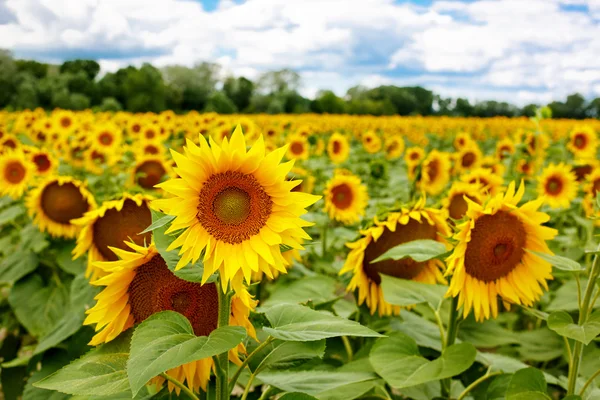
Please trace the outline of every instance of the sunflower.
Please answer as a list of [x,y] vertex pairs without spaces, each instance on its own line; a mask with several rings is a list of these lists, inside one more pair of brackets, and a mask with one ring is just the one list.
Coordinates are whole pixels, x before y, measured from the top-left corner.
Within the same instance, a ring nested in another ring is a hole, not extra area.
[[384,147],[386,154],[386,159],[391,160],[396,159],[402,156],[403,152],[404,152],[405,146],[404,140],[401,135],[397,134],[390,136],[385,139]]
[[[153,244],[146,248],[132,243],[127,244],[134,252],[113,248],[119,259],[114,261],[96,262],[94,266],[103,270],[103,277],[92,282],[93,285],[104,287],[103,291],[95,297],[96,303],[87,313],[84,325],[96,325],[96,333],[89,344],[94,346],[114,340],[121,333],[158,312],[169,310],[178,312],[188,318],[196,336],[207,336],[217,328],[218,312],[218,296],[216,284],[210,283],[203,285],[182,280],[175,276],[169,269]],[[187,385],[193,391],[198,392],[200,388],[205,392],[214,364],[212,358],[206,358],[177,367],[166,372]],[[256,333],[249,319],[249,312],[257,303],[252,299],[249,306],[245,305],[239,296],[233,295],[229,325],[244,327],[249,335],[256,339]],[[245,351],[245,345],[241,344],[229,351],[229,359],[236,364],[241,365],[238,354]],[[161,378],[154,378],[151,382],[160,385],[165,381]],[[169,383],[168,389],[172,391],[175,387]]]
[[110,167],[116,164],[120,157],[119,150],[112,152],[97,149],[93,148],[90,148],[84,151],[84,160],[86,169],[94,174],[99,175],[103,173],[107,167]]
[[58,167],[59,163],[52,153],[47,150],[43,149],[37,149],[37,148],[28,155],[29,158],[35,166],[36,174],[38,176],[46,176],[50,175],[54,173]]
[[6,134],[1,140],[0,138],[0,154],[2,154],[6,152],[15,151],[21,146],[20,142],[15,136],[10,134]]
[[170,245],[169,250],[181,247],[180,252],[182,256],[176,267],[181,268],[191,262],[196,262],[203,251],[204,282],[218,269],[224,289],[241,269],[246,282],[250,282],[252,271],[261,270],[271,278],[273,269],[285,273],[287,263],[281,255],[280,244],[301,250],[300,239],[311,239],[301,228],[312,225],[299,217],[321,197],[293,191],[299,182],[285,180],[293,165],[293,161],[280,164],[281,159],[287,150],[285,146],[265,156],[262,134],[248,152],[243,134],[238,126],[229,140],[225,139],[220,146],[212,140],[208,143],[203,136],[199,137],[200,147],[188,140],[183,155],[171,150],[177,166],[174,170],[180,178],[170,180],[157,186],[175,196],[168,199],[154,200],[153,205],[168,214],[176,216],[166,234],[182,229],[186,230]]
[[462,307],[465,318],[473,309],[476,320],[481,321],[498,315],[498,296],[505,302],[530,306],[542,296],[542,288],[548,289],[546,281],[552,279],[551,264],[526,250],[550,254],[546,241],[554,238],[558,231],[541,225],[549,220],[549,215],[537,211],[543,200],[540,198],[518,207],[518,203],[522,198],[526,188],[522,183],[515,194],[515,183],[511,181],[505,193],[500,193],[483,205],[468,200],[467,220],[458,226],[458,231],[454,236],[458,243],[447,260],[447,275],[452,275],[447,296],[458,297],[458,307]]
[[563,163],[557,164],[552,163],[544,169],[538,179],[538,183],[537,192],[540,197],[544,196],[544,203],[548,204],[551,208],[568,208],[577,195],[578,186],[575,174],[570,167]]
[[420,147],[411,147],[406,150],[404,158],[408,168],[408,176],[411,180],[415,178],[415,173],[416,169],[420,163],[423,159],[425,154],[424,150]]
[[586,182],[587,178],[592,172],[600,167],[600,162],[595,159],[576,159],[572,168],[576,176],[578,182]]
[[348,158],[350,151],[350,146],[348,140],[345,135],[343,135],[337,132],[333,133],[329,139],[327,147],[327,152],[329,157],[334,164],[339,164],[344,162]]
[[382,146],[382,141],[379,135],[373,131],[367,131],[361,136],[363,146],[368,153],[372,154],[376,153],[380,151]]
[[291,191],[295,191],[307,193],[313,193],[314,189],[316,178],[310,174],[307,170],[297,167],[293,167],[288,176],[288,180],[295,180],[298,184]]
[[134,183],[147,190],[151,190],[155,189],[155,186],[161,182],[166,175],[168,175],[171,169],[164,158],[160,156],[143,156],[138,159],[133,169],[132,179]]
[[63,110],[57,110],[52,113],[53,124],[61,137],[65,138],[70,136],[78,127],[78,125],[75,113],[73,111]]
[[533,160],[519,159],[517,162],[516,169],[519,173],[527,176],[531,176],[534,174],[535,170],[535,166]]
[[523,141],[526,146],[526,150],[531,156],[535,155],[542,156],[549,145],[549,139],[547,135],[543,133],[526,132]]
[[596,156],[598,144],[598,138],[596,133],[592,127],[585,125],[576,127],[570,132],[567,147],[573,154],[577,158],[595,158]]
[[455,156],[455,163],[454,165],[455,173],[459,174],[464,172],[470,170],[474,169],[480,166],[483,156],[481,151],[475,142],[472,142],[467,145],[463,146]]
[[454,220],[461,220],[466,213],[468,206],[466,198],[478,204],[483,204],[484,195],[481,190],[480,185],[457,181],[452,183],[452,185],[448,192],[447,196],[442,201],[443,208],[447,211],[449,217]]
[[351,250],[339,275],[351,272],[353,276],[347,288],[348,292],[358,289],[358,305],[366,303],[373,315],[377,310],[380,315],[387,315],[398,314],[400,307],[391,305],[384,300],[381,284],[380,274],[390,275],[399,278],[432,284],[444,282],[443,273],[443,264],[440,260],[434,259],[424,262],[416,262],[412,259],[406,258],[397,261],[387,260],[376,263],[370,263],[391,248],[410,241],[422,239],[429,239],[446,243],[444,237],[450,236],[450,231],[445,221],[445,215],[439,211],[425,207],[425,198],[421,198],[411,209],[403,208],[399,211],[389,213],[384,221],[380,221],[375,217],[373,227],[361,231],[362,238],[347,245]]
[[305,160],[309,158],[309,144],[307,138],[299,135],[294,135],[287,136],[287,141],[289,145],[287,151],[287,158],[291,160]]
[[90,137],[90,146],[91,148],[104,153],[111,153],[120,150],[122,143],[122,132],[120,128],[114,124],[110,123],[103,123],[92,130]]
[[18,199],[23,195],[35,172],[35,167],[25,156],[22,151],[10,151],[0,155],[0,195],[8,195],[14,199]]
[[328,181],[324,192],[325,202],[325,210],[331,219],[336,220],[348,225],[359,221],[361,216],[364,216],[366,207],[368,203],[369,198],[366,185],[361,184],[360,177],[350,174],[336,173],[332,179]]
[[75,238],[80,228],[70,220],[80,218],[87,212],[95,208],[96,204],[94,197],[84,186],[82,182],[68,177],[60,177],[50,176],[43,181],[29,193],[27,200],[27,206],[30,217],[35,217],[33,222],[43,232],[47,232],[54,237]]
[[498,159],[502,160],[514,154],[515,152],[515,146],[511,139],[509,138],[505,138],[497,142],[496,147],[496,155]]
[[433,149],[427,156],[423,162],[422,167],[421,179],[419,183],[420,186],[427,194],[436,195],[443,191],[450,179],[450,164],[449,155]]
[[485,168],[478,168],[460,176],[460,181],[472,184],[480,185],[480,186],[484,193],[488,193],[493,196],[497,194],[502,188],[504,181],[502,177],[495,174],[490,170]]
[[456,136],[453,142],[453,144],[456,150],[461,150],[465,147],[475,142],[473,140],[471,137],[468,133],[464,132],[459,132]]
[[150,244],[151,232],[139,234],[151,225],[152,220],[149,203],[152,198],[143,194],[131,195],[126,193],[119,199],[105,202],[98,208],[87,212],[80,218],[71,221],[70,223],[82,227],[77,239],[77,244],[73,251],[73,258],[77,259],[86,253],[88,254],[86,276],[91,276],[93,280],[102,271],[93,267],[93,263],[97,261],[116,261],[117,257],[110,247],[126,250],[125,241],[132,241],[138,245]]
[[586,183],[584,187],[584,190],[586,194],[595,198],[600,191],[600,168],[596,168],[588,175]]

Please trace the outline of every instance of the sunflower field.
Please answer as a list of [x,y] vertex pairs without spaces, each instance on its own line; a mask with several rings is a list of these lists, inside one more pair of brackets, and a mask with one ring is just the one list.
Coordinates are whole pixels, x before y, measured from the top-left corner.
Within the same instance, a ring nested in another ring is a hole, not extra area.
[[543,109],[533,118],[374,117],[339,115],[258,115],[97,113],[41,110],[0,113],[0,399],[42,400],[161,399],[278,399],[285,400],[418,399],[496,400],[557,399],[600,399],[600,238],[600,120],[548,120]]

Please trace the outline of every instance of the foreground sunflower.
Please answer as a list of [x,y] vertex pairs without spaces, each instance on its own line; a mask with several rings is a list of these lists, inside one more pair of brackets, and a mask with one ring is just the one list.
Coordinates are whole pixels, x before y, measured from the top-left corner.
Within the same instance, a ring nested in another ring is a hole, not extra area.
[[589,158],[594,159],[596,156],[598,145],[598,138],[596,133],[592,127],[586,125],[576,127],[570,132],[567,147],[573,154],[577,158]]
[[409,258],[398,260],[387,260],[375,263],[370,263],[391,248],[410,241],[422,239],[429,239],[446,243],[444,238],[450,236],[450,231],[445,221],[445,215],[439,211],[425,207],[425,198],[421,198],[411,209],[403,208],[396,212],[390,212],[384,222],[374,218],[373,226],[361,232],[362,237],[357,241],[346,244],[351,250],[339,275],[351,272],[352,278],[347,288],[348,292],[358,289],[358,305],[366,303],[371,313],[377,311],[379,315],[390,315],[399,313],[400,307],[391,305],[384,300],[380,274],[390,275],[399,278],[432,284],[444,282],[443,273],[443,264],[440,260],[434,259],[424,262],[416,262]]
[[348,140],[343,134],[337,133],[332,134],[328,141],[327,150],[329,157],[334,164],[339,164],[343,162],[348,158],[350,151],[350,146]]
[[522,183],[515,194],[515,183],[511,181],[505,193],[500,193],[483,205],[468,200],[467,220],[458,226],[458,231],[454,236],[458,243],[447,260],[447,275],[452,275],[447,296],[458,297],[457,309],[462,306],[465,318],[473,309],[477,322],[498,315],[498,297],[505,302],[530,306],[542,296],[542,288],[548,289],[546,281],[552,279],[552,265],[527,250],[551,254],[546,242],[556,237],[557,231],[541,224],[549,220],[549,215],[537,211],[543,202],[541,198],[517,207],[526,189]]
[[154,201],[153,205],[168,214],[176,216],[166,234],[182,229],[183,233],[170,245],[169,250],[180,248],[181,258],[177,265],[178,269],[198,260],[203,252],[204,273],[203,282],[219,269],[224,288],[241,269],[246,281],[250,282],[251,272],[261,271],[271,278],[273,269],[285,273],[287,264],[281,254],[280,245],[302,250],[301,239],[311,239],[302,228],[312,225],[299,217],[306,212],[306,208],[315,203],[321,197],[293,191],[299,181],[289,181],[285,179],[293,166],[293,162],[279,163],[287,150],[285,146],[265,156],[264,143],[261,135],[248,152],[241,129],[237,127],[230,140],[224,139],[220,146],[212,140],[208,143],[203,136],[199,137],[200,147],[188,140],[183,155],[171,150],[177,166],[174,171],[181,177],[167,181],[157,186],[174,197]]
[[[103,277],[91,283],[97,286],[104,286],[103,291],[96,296],[96,304],[86,312],[87,316],[84,325],[96,324],[96,333],[89,344],[93,346],[112,341],[121,333],[158,312],[169,310],[183,314],[190,322],[196,336],[207,336],[217,328],[218,314],[218,296],[216,284],[210,283],[203,285],[182,280],[177,277],[168,269],[167,265],[154,246],[144,247],[128,243],[133,252],[112,248],[119,257],[117,261],[96,262],[95,267],[103,270]],[[201,388],[205,392],[214,364],[212,357],[179,366],[166,372],[196,392]],[[251,337],[256,338],[256,333],[248,318],[250,310],[256,305],[256,301],[251,301],[251,307],[246,306],[239,296],[233,295],[229,325],[243,326]],[[241,344],[229,351],[229,359],[239,365],[238,352],[245,352],[245,347]],[[155,377],[151,382],[162,385],[164,379]],[[169,384],[167,389],[179,391],[173,385]]]
[[83,182],[67,177],[48,177],[29,193],[27,200],[27,207],[30,216],[35,216],[33,222],[42,232],[46,232],[55,237],[74,238],[79,230],[79,226],[73,224],[72,220],[80,218],[87,212],[95,208],[96,204],[94,197],[84,186]]
[[544,202],[552,208],[568,208],[577,195],[578,184],[576,176],[570,167],[563,163],[555,164],[552,163],[544,169],[538,179],[538,183],[537,192],[540,197],[544,196]]
[[35,167],[25,156],[22,151],[8,151],[0,156],[0,195],[7,195],[15,199],[19,199],[23,194],[31,182],[33,175],[35,172]]
[[324,190],[325,210],[331,219],[341,222],[348,225],[358,222],[362,216],[364,216],[366,207],[369,199],[366,186],[362,184],[360,178],[350,173],[337,172],[332,179],[327,182],[325,192]]
[[465,199],[466,198],[479,204],[482,204],[484,196],[480,185],[457,181],[452,184],[452,185],[448,192],[447,196],[442,201],[443,208],[447,211],[449,218],[456,220],[461,220],[465,215],[469,205]]
[[118,256],[109,248],[117,248],[123,250],[127,250],[126,242],[132,241],[138,245],[150,244],[151,232],[139,234],[152,224],[152,219],[149,204],[151,197],[139,194],[131,195],[126,193],[119,199],[104,202],[99,208],[89,211],[82,217],[70,222],[82,228],[77,239],[77,244],[73,251],[73,259],[76,259],[87,253],[87,262],[86,277],[96,278],[103,271],[92,266],[97,261],[116,261]]
[[170,171],[170,168],[166,160],[160,155],[149,156],[148,155],[139,157],[132,171],[132,182],[147,190],[154,190],[156,185],[162,181],[164,176],[168,175]]

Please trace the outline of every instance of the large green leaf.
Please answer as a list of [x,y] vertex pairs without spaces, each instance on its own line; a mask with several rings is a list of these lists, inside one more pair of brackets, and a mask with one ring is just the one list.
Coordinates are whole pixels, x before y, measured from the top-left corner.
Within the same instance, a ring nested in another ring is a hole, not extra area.
[[68,299],[69,295],[67,288],[63,284],[59,284],[53,281],[49,281],[46,286],[39,275],[32,275],[14,284],[9,296],[9,302],[19,321],[28,331],[32,335],[36,337],[41,337],[51,330],[55,325],[63,316],[69,305]]
[[153,221],[150,226],[149,226],[141,232],[138,234],[141,234],[153,231],[156,229],[163,227],[172,221],[176,218],[176,216],[168,215],[164,215],[155,220],[155,216],[158,217],[158,213],[154,214],[152,219]]
[[322,358],[324,354],[326,345],[325,340],[304,342],[292,342],[279,340],[275,340],[258,354],[254,357],[258,360],[262,360],[256,366],[255,372],[270,368],[284,368],[305,360],[316,358]]
[[391,248],[371,262],[371,264],[390,259],[395,260],[399,260],[405,258],[410,258],[418,262],[423,262],[443,255],[447,253],[446,246],[442,243],[434,240],[426,239],[421,240],[416,240],[400,244]]
[[[428,320],[413,312],[403,310],[400,316],[395,318],[390,321],[390,325],[394,331],[401,332],[413,338],[419,346],[433,349],[440,352],[442,348],[440,337],[440,331],[437,324]],[[456,342],[457,343],[461,342],[458,338]]]
[[[503,354],[487,353],[477,353],[477,361],[490,368],[491,371],[500,371],[506,373],[512,373],[530,366],[521,361]],[[552,384],[558,384],[559,380],[555,377],[547,373],[544,374],[546,381]]]
[[38,257],[33,251],[29,250],[22,251],[17,251],[11,254],[0,263],[0,282],[14,283],[36,269],[38,265]]
[[0,211],[0,226],[15,220],[15,219],[24,214],[26,210],[24,206],[20,204],[17,204]]
[[507,400],[550,400],[551,398],[547,394],[547,384],[543,374],[540,370],[533,368],[526,368],[515,372],[508,386],[506,397]]
[[529,252],[541,258],[551,264],[556,268],[566,271],[582,271],[586,269],[578,263],[568,258],[556,255],[552,255],[530,250],[526,250]]
[[293,392],[291,393],[285,393],[283,396],[279,397],[279,400],[318,400],[318,399],[312,396],[303,393]]
[[374,374],[362,372],[350,372],[328,371],[310,370],[312,371],[296,371],[264,372],[259,374],[258,378],[263,382],[270,385],[289,392],[300,392],[319,397],[319,393],[330,391],[349,384],[367,381],[376,379]]
[[136,328],[131,341],[131,355],[127,364],[127,371],[132,391],[134,395],[151,379],[161,373],[186,363],[214,356],[227,351],[240,344],[246,335],[245,328],[233,326],[223,327],[215,330],[208,336],[195,336],[190,322],[181,314],[171,311],[164,311],[153,315],[144,321]]
[[380,334],[356,322],[332,315],[332,313],[316,311],[304,306],[291,304],[282,304],[267,309],[265,313],[273,328],[264,327],[265,332],[278,339],[290,341],[309,341],[325,339],[330,337],[345,336],[380,337]]
[[560,335],[579,341],[587,345],[600,333],[600,310],[595,310],[583,325],[579,325],[573,321],[571,315],[564,311],[559,311],[551,313],[547,321],[548,327]]
[[73,275],[78,275],[84,273],[86,269],[85,262],[85,257],[81,257],[75,260],[72,259],[72,252],[75,246],[75,243],[66,243],[59,247],[56,254],[56,261],[59,267],[66,272]]
[[123,334],[116,339],[91,351],[82,357],[42,380],[33,384],[35,387],[57,391],[74,395],[89,395],[108,396],[128,391],[129,387],[126,370],[129,342],[131,335]]
[[98,288],[91,286],[83,275],[79,275],[72,281],[70,291],[70,306],[62,317],[49,332],[41,338],[33,354],[40,353],[52,347],[57,345],[72,335],[80,329],[85,318],[85,311],[93,306],[94,302],[94,297],[98,292]]
[[[559,311],[574,311],[579,309],[577,293],[578,289],[576,281],[573,279],[567,281],[559,288],[552,293],[553,299],[545,309],[546,312]],[[581,279],[581,286],[586,288],[587,279]]]
[[455,344],[447,348],[438,359],[431,361],[421,356],[416,342],[410,337],[402,333],[396,332],[388,337],[377,340],[370,353],[370,361],[375,371],[393,387],[400,388],[412,386],[431,381],[453,377],[463,372],[475,362],[476,352],[474,346],[468,343]]
[[440,307],[442,301],[447,290],[446,286],[422,283],[409,280],[401,279],[385,275],[381,275],[381,286],[383,291],[384,299],[389,303],[400,306],[409,306],[423,303],[427,303],[436,309]]
[[266,308],[274,305],[286,303],[296,304],[311,301],[315,304],[326,302],[336,298],[335,291],[337,281],[333,278],[321,275],[316,276],[307,277],[289,282],[276,283],[268,299],[261,303],[261,307]]

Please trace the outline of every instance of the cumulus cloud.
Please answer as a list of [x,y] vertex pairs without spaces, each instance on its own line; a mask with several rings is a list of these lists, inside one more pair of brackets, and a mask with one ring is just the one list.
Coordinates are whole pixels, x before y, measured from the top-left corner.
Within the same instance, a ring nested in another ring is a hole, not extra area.
[[221,0],[215,11],[207,11],[199,0],[0,0],[0,48],[12,49],[16,55],[57,62],[79,56],[97,56],[104,72],[113,71],[124,65],[151,62],[159,67],[172,64],[192,65],[200,61],[221,62],[226,73],[241,74],[253,78],[263,71],[288,67],[300,71],[304,81],[303,94],[314,95],[321,89],[330,89],[341,95],[352,85],[419,84],[447,93],[480,99],[491,98],[510,100],[516,103],[543,101],[576,91],[591,95],[600,95],[600,0],[483,0],[472,2],[453,0],[437,0],[424,7],[418,2],[399,2],[392,0],[249,0],[243,1]]

